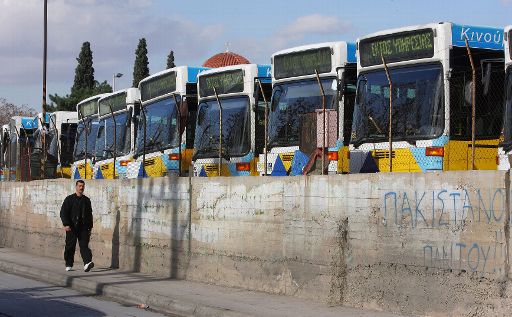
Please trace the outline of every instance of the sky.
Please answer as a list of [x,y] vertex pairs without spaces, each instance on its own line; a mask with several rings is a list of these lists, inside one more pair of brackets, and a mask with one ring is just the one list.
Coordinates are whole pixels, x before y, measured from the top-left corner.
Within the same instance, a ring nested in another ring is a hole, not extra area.
[[[255,63],[270,63],[270,55],[279,50],[299,45],[328,41],[355,41],[359,36],[390,28],[434,22],[449,21],[463,24],[484,25],[499,27],[512,24],[512,0],[431,0],[427,1],[409,0],[373,0],[357,1],[335,0],[261,0],[255,1],[233,0],[197,0],[193,1],[159,0],[48,0],[48,53],[47,94],[68,94],[73,83],[76,60],[83,42],[91,42],[96,81],[108,80],[111,85],[113,73],[123,73],[123,77],[116,80],[116,89],[129,88],[132,82],[134,54],[139,39],[143,37],[147,39],[150,74],[165,69],[167,56],[171,49],[175,52],[176,65],[200,65],[212,55],[225,51],[227,42],[230,51],[243,55]],[[43,9],[43,0],[0,0],[0,97],[19,105],[25,104],[40,111],[42,102]]]

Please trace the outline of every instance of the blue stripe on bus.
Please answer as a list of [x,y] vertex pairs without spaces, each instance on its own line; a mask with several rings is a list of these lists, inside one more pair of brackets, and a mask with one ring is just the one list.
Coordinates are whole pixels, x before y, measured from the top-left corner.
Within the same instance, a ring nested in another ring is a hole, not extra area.
[[271,83],[271,66],[269,65],[257,65],[258,71],[258,76],[261,80],[262,83]]
[[355,63],[357,62],[356,51],[356,44],[354,43],[347,43],[347,62],[351,63]]
[[33,118],[22,118],[21,121],[21,127],[25,129],[32,129],[37,127],[37,121],[35,121],[35,123]]
[[503,29],[488,27],[475,26],[467,25],[462,25],[452,24],[452,44],[455,46],[466,47],[465,41],[466,37],[468,40],[469,46],[473,48],[477,48],[497,50],[503,50]]
[[187,67],[188,71],[188,82],[191,83],[197,83],[197,78],[198,74],[207,70],[209,70],[209,68],[203,67]]

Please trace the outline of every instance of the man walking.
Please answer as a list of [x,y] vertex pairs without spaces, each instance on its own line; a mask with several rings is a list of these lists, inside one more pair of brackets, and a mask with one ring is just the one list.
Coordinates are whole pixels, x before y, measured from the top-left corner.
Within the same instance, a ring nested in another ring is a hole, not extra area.
[[84,195],[85,183],[83,180],[78,180],[75,185],[75,193],[66,197],[61,208],[60,215],[66,234],[64,257],[66,266],[66,271],[71,271],[74,263],[74,257],[77,239],[78,240],[81,254],[84,264],[84,271],[89,272],[94,266],[92,259],[92,253],[88,245],[90,240],[91,230],[93,227],[93,220],[91,202],[89,198]]

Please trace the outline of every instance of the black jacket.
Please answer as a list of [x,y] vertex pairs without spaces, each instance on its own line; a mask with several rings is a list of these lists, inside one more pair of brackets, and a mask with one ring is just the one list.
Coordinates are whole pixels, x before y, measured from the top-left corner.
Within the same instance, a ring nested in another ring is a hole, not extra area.
[[75,228],[80,228],[89,229],[89,230],[93,228],[93,220],[91,202],[87,196],[83,195],[79,198],[75,193],[66,197],[62,205],[60,213],[60,217],[64,226],[69,226]]

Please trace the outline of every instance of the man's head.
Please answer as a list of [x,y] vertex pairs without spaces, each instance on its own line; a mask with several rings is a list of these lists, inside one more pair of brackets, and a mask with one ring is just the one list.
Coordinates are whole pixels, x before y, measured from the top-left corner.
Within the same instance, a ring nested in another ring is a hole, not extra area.
[[85,182],[82,180],[78,180],[75,185],[76,185],[75,189],[77,196],[82,196],[85,188]]

